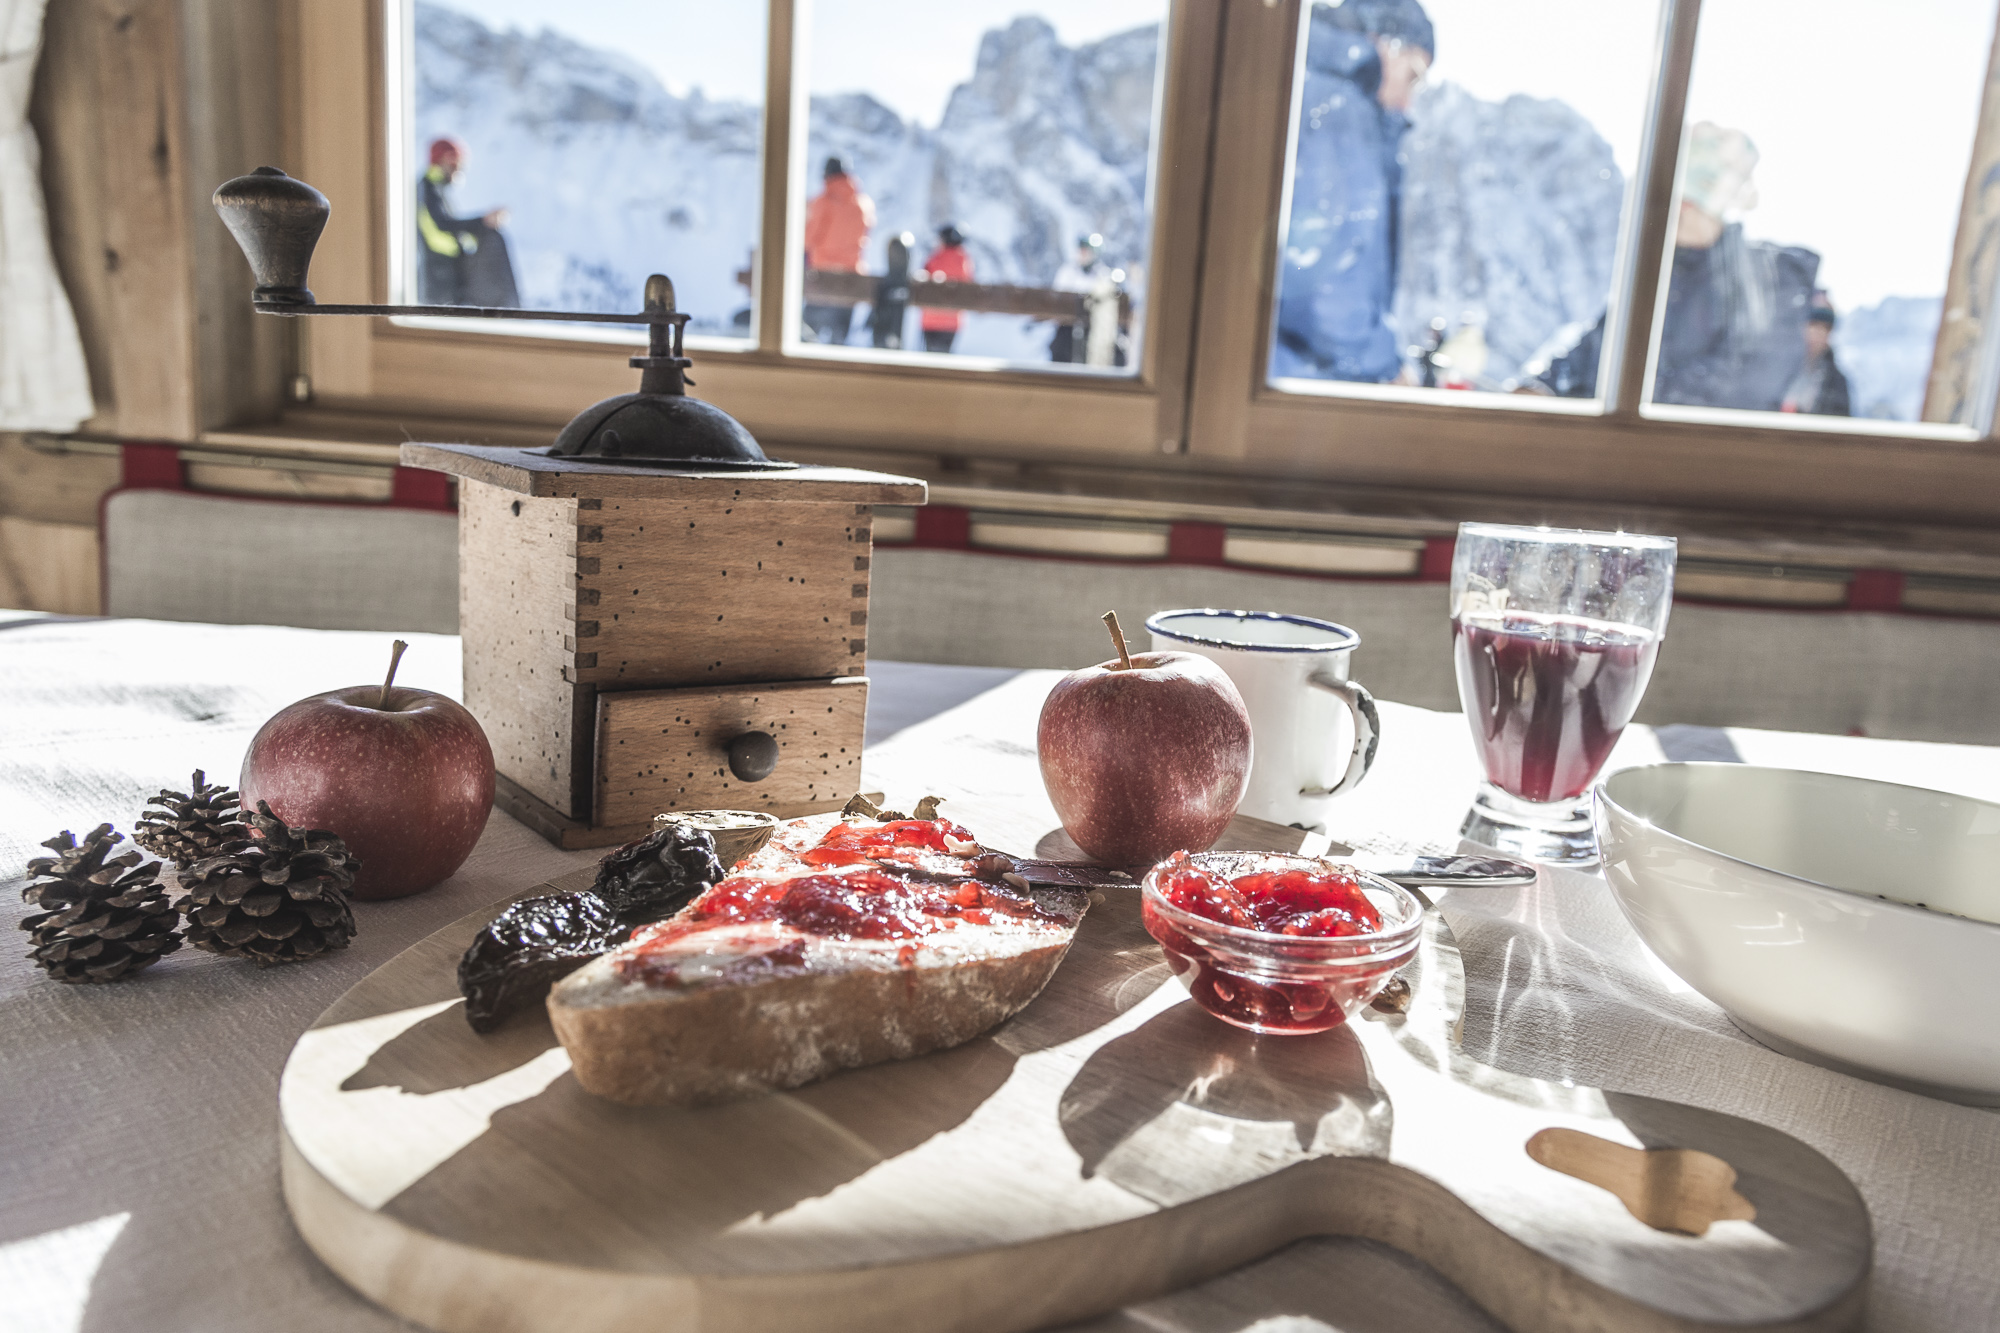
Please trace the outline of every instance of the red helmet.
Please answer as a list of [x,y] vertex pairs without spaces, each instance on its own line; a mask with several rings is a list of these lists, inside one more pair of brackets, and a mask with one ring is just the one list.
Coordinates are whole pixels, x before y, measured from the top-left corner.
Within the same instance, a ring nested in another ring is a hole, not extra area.
[[434,166],[439,164],[447,155],[462,160],[468,155],[466,147],[462,141],[452,136],[444,136],[433,140],[429,147],[429,164]]

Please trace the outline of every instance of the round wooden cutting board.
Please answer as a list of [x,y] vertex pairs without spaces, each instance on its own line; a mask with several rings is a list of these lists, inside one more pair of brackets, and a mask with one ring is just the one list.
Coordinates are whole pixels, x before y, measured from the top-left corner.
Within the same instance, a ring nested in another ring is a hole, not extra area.
[[1857,1324],[1872,1250],[1868,1212],[1850,1181],[1804,1143],[1749,1121],[1661,1101],[1541,1082],[1470,1062],[1454,1045],[1463,981],[1450,932],[1432,912],[1406,1015],[1373,1013],[1321,1036],[1258,1039],[1214,1020],[1189,1003],[1139,922],[1136,894],[1098,895],[1063,966],[1033,1006],[983,1038],[933,1056],[854,1071],[784,1094],[701,1110],[633,1110],[584,1094],[539,1009],[482,1038],[464,1022],[454,966],[495,906],[446,927],[373,973],[327,1011],[293,1049],[281,1085],[284,1193],[305,1240],[352,1286],[399,1315],[442,1330],[672,1329],[732,1330],[1027,1329],[1083,1317],[1179,1288],[1313,1234],[1372,1237],[1425,1260],[1508,1326],[1524,1330],[1842,1329]]

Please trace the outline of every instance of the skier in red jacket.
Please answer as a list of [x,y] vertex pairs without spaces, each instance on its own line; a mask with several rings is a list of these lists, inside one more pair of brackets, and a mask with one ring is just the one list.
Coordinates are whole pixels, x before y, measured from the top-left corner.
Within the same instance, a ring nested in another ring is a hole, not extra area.
[[[947,223],[938,230],[939,245],[923,263],[930,281],[973,282],[975,264],[964,246],[964,235],[952,224]],[[926,352],[949,353],[964,316],[959,309],[928,306],[922,307],[921,326]]]
[[[842,158],[830,155],[823,165],[823,192],[808,203],[804,234],[806,267],[810,270],[853,273],[862,271],[863,252],[875,222],[874,203],[861,191]],[[803,310],[804,321],[821,343],[844,344],[850,333],[853,306],[808,303]]]

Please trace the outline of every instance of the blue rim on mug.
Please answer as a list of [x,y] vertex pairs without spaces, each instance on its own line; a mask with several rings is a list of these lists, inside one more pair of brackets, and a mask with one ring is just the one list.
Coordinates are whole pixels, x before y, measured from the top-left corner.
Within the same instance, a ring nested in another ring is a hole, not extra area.
[[[1358,633],[1347,626],[1314,617],[1286,613],[1208,608],[1185,608],[1157,612],[1147,618],[1145,626],[1149,632],[1177,642],[1257,652],[1290,653],[1317,653],[1343,651],[1357,647],[1361,641]],[[1307,626],[1331,632],[1344,641],[1318,644],[1285,644],[1259,643],[1220,637],[1201,637],[1164,627],[1164,623],[1178,617],[1197,617],[1217,619],[1263,621]]]

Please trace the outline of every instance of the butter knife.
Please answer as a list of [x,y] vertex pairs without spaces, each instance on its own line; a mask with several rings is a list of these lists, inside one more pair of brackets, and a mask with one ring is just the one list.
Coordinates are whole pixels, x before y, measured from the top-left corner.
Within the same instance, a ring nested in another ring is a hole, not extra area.
[[[1328,858],[1354,866],[1408,888],[1449,888],[1458,886],[1515,887],[1533,884],[1538,874],[1532,865],[1497,857],[1457,855],[1445,856],[1392,856],[1358,853]],[[1137,887],[1144,870],[1130,872],[1086,862],[1012,858],[1015,872],[1032,884],[1090,889]]]

